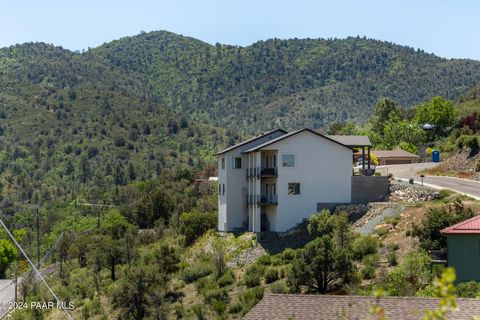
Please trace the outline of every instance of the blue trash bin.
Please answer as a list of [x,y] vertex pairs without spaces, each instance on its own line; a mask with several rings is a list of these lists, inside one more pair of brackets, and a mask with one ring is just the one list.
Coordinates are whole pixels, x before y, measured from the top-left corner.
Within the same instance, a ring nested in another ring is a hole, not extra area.
[[432,153],[432,162],[440,162],[440,152],[438,150],[434,150]]

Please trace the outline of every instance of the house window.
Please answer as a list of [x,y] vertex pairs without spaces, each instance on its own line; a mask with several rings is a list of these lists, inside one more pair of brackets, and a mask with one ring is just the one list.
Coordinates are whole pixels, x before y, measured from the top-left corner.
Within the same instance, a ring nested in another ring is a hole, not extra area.
[[218,194],[221,195],[222,191],[221,193],[222,188],[222,184],[218,184]]
[[225,169],[225,157],[222,157],[221,160],[221,169]]
[[282,157],[282,166],[285,167],[294,167],[295,165],[295,155],[291,154],[283,154]]
[[225,184],[222,184],[222,194],[224,197],[225,193]]
[[233,168],[236,169],[241,169],[242,165],[242,158],[240,157],[234,157],[233,160]]
[[300,195],[300,183],[288,183],[288,195]]

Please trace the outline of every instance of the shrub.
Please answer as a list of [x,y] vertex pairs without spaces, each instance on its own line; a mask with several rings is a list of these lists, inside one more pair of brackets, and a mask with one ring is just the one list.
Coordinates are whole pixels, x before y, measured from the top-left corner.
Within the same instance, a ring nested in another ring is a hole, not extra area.
[[212,306],[213,310],[220,316],[220,315],[224,314],[227,308],[227,304],[223,301],[219,300],[220,301],[215,301]]
[[242,316],[246,314],[249,310],[255,306],[255,304],[263,298],[264,288],[260,287],[248,289],[239,294],[235,302],[230,306],[229,311],[231,313],[241,313]]
[[388,232],[387,228],[383,227],[381,228],[380,228],[376,230],[376,234],[380,237],[381,237],[385,236]]
[[394,251],[387,253],[387,259],[388,263],[392,266],[396,266],[398,264],[397,257],[396,253]]
[[213,288],[211,289],[201,290],[200,292],[202,295],[204,299],[207,304],[211,304],[217,301],[223,301],[228,302],[229,298],[227,291],[223,288]]
[[431,271],[430,264],[431,261],[429,255],[423,252],[410,252],[405,258],[399,266],[392,271],[388,273],[385,279],[383,287],[390,296],[413,296],[419,289],[424,287],[431,282],[433,276]]
[[411,235],[419,238],[420,246],[426,250],[433,250],[447,247],[446,246],[446,238],[439,232],[444,228],[448,227],[454,224],[472,217],[474,215],[472,209],[466,207],[458,200],[451,206],[439,208],[430,208],[426,216],[419,225],[414,225]]
[[385,219],[385,223],[390,224],[394,226],[398,225],[398,222],[399,224],[401,219],[400,215],[396,215],[392,217],[387,217],[389,218]]
[[470,282],[465,282],[461,283],[456,286],[456,293],[457,297],[464,298],[477,298],[480,294],[480,283],[475,281],[468,281]]
[[399,249],[399,245],[396,243],[391,243],[387,244],[387,250],[390,252],[397,251]]
[[217,215],[218,214],[214,213],[195,211],[183,213],[180,218],[180,233],[185,236],[186,244],[189,245],[193,243],[197,238],[201,236],[207,231],[216,227],[217,221]]
[[355,260],[360,260],[364,257],[370,254],[374,254],[377,252],[378,246],[378,241],[375,237],[368,235],[361,235],[355,239],[352,244],[353,256]]
[[276,294],[284,294],[289,292],[287,285],[285,283],[277,282],[272,284],[271,285],[269,288],[271,293]]
[[257,264],[267,266],[267,265],[271,265],[272,259],[272,258],[270,254],[266,254],[262,256],[256,261]]
[[476,172],[480,172],[480,159],[478,159],[476,163],[476,167],[475,170]]
[[278,274],[278,270],[275,268],[270,268],[266,270],[265,275],[265,281],[267,284],[272,283],[278,280],[279,278]]
[[477,137],[475,136],[469,138],[467,142],[467,147],[470,148],[471,152],[471,154],[477,154],[480,149],[479,141]]
[[257,264],[254,264],[247,268],[244,278],[244,284],[248,287],[250,288],[255,287],[260,285],[262,276],[263,276],[265,270],[265,266]]
[[181,279],[185,281],[186,283],[190,283],[195,281],[200,278],[205,277],[213,273],[213,267],[207,264],[203,263],[201,264],[191,265],[182,270],[181,275]]
[[448,189],[443,189],[441,190],[440,190],[438,195],[438,199],[444,199],[449,197],[449,196],[454,192]]
[[192,310],[198,320],[201,320],[206,319],[205,311],[203,305],[199,304],[194,304],[196,305],[192,305]]
[[249,274],[247,273],[244,278],[244,284],[249,288],[256,287],[260,285],[261,283],[261,276],[258,274],[253,273]]
[[220,277],[217,281],[219,287],[225,287],[234,283],[235,281],[235,279],[232,271],[230,270],[227,271],[227,272]]
[[295,257],[296,251],[294,249],[288,248],[284,250],[281,255],[282,260],[287,263],[293,261],[293,260]]
[[371,265],[366,265],[361,271],[362,278],[365,279],[373,279],[375,276],[375,267]]

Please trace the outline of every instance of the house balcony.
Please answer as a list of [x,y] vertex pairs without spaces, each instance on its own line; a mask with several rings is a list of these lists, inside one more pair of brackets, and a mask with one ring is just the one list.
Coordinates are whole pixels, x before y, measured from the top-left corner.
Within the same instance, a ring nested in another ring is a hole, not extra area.
[[277,205],[278,203],[278,199],[277,195],[262,195],[260,198],[260,205]]
[[277,167],[271,167],[269,168],[261,168],[261,172],[260,173],[261,177],[266,177],[264,178],[273,177],[277,177],[278,175]]
[[248,195],[246,200],[248,205],[277,205],[278,203],[278,199],[277,195]]

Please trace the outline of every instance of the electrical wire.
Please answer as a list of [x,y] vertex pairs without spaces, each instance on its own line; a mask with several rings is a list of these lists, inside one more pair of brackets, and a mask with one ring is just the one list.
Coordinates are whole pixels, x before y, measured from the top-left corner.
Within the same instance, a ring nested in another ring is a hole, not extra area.
[[40,278],[57,302],[57,305],[60,305],[62,309],[66,315],[69,320],[73,320],[72,316],[70,314],[67,310],[62,302],[57,296],[48,284],[42,275],[35,266],[25,252],[18,242],[16,240],[8,228],[7,228],[2,219],[0,219],[0,222],[7,233],[12,240],[32,267],[33,269]]

